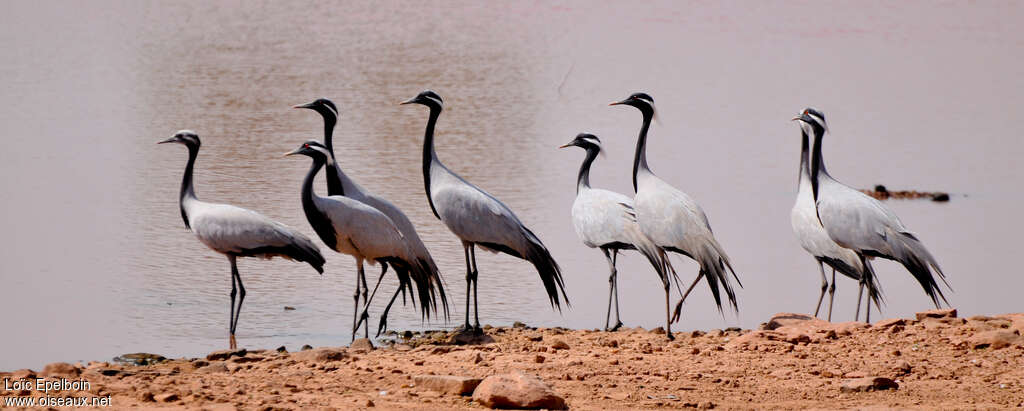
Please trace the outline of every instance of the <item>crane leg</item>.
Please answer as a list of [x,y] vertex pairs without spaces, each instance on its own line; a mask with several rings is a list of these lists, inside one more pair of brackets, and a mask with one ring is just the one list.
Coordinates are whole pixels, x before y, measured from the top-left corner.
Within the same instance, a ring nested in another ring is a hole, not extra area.
[[[358,275],[360,276],[361,284],[361,293],[363,297],[363,305],[368,307],[369,301],[369,296],[366,277],[364,267],[361,260],[358,265]],[[364,325],[364,338],[368,338],[368,318],[364,318]],[[364,314],[369,315],[365,312],[364,310]]]
[[672,333],[671,328],[671,321],[670,302],[670,290],[671,286],[670,282],[666,281],[664,285],[665,297],[666,319],[666,336],[670,341],[675,339]]
[[[360,287],[360,282],[361,280],[357,269],[355,290],[353,295],[354,301],[353,321],[352,334],[351,340],[354,341],[358,329],[359,323],[359,298],[361,294]],[[361,264],[357,264],[357,267],[362,267]]]
[[859,281],[857,303],[855,311],[855,320],[853,321],[858,321],[859,317],[859,311],[861,304],[862,297],[864,286],[864,282],[863,277],[860,282]]
[[[619,311],[618,286],[617,288],[617,267],[613,274],[613,278],[614,296],[615,302],[616,324],[612,327],[612,331],[615,331],[622,327],[623,323],[621,321]],[[613,268],[617,266],[617,250],[612,250],[612,262]]]
[[478,283],[478,269],[475,257],[475,247],[471,245],[470,250],[470,254],[472,258],[473,268],[473,289],[474,311],[474,318],[475,322],[474,329],[478,334],[483,332],[480,326],[479,318],[478,301],[477,289]]
[[818,263],[819,265],[819,269],[822,278],[822,282],[818,301],[817,302],[816,308],[814,316],[818,317],[822,302],[825,294],[829,285],[827,279],[826,275],[823,268],[823,264],[819,259]]
[[609,290],[608,305],[606,315],[606,320],[605,331],[610,331],[609,323],[613,299],[614,287],[614,282],[616,269],[613,261],[607,249],[601,247],[601,250],[605,257],[609,265],[610,272],[608,282],[609,280]]
[[228,256],[229,261],[231,265],[231,280],[232,286],[230,294],[231,304],[230,310],[229,327],[229,334],[233,336],[235,332],[234,316],[235,304],[235,300],[237,293],[236,280],[235,275],[236,267],[235,256]]
[[392,306],[396,300],[401,291],[401,288],[395,292],[387,305],[382,313],[378,328],[377,336],[379,336],[382,332],[386,331],[387,325],[387,317],[390,310]]
[[[233,276],[237,282],[238,288],[238,301],[237,306],[234,311],[234,318],[232,322],[231,329],[232,330],[231,335],[234,336],[234,333],[237,328],[237,323],[240,316],[241,308],[245,298],[246,292],[236,265],[234,257],[232,260],[232,272]],[[232,345],[236,345],[233,338],[231,339]]]
[[832,282],[829,288],[829,295],[830,299],[829,302],[828,314],[827,321],[831,322],[832,311],[835,291],[836,289],[836,271],[833,267],[832,274]]
[[470,247],[472,247],[471,243],[463,242],[467,273],[466,271],[466,277],[467,288],[466,297],[466,305],[464,329],[469,331],[471,327],[469,319],[470,313],[470,301],[473,277],[470,254],[469,253]]
[[[382,267],[382,271],[380,276],[372,292],[369,297],[368,301],[364,304],[362,312],[359,316],[358,322],[354,325],[353,330],[353,337],[358,329],[360,325],[362,325],[363,321],[368,321],[368,310],[370,301],[372,301],[376,293],[377,292],[387,270],[387,264],[381,261]],[[393,296],[392,301],[395,300]],[[384,321],[382,317],[382,324]],[[378,337],[380,333],[378,330]],[[397,297],[397,290],[396,295]]]

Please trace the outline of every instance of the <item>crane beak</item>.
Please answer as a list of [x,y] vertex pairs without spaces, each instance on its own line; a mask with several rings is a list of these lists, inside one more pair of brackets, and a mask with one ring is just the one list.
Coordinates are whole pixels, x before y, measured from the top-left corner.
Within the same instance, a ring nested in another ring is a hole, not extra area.
[[801,115],[800,117],[799,115],[794,117],[790,120],[792,121],[796,121],[801,119]]
[[399,105],[403,105],[415,103],[416,102],[416,98],[413,98],[408,100],[400,102]]
[[624,101],[615,101],[611,102],[608,104],[609,106],[620,105],[625,104],[626,100],[622,100]]
[[163,140],[157,142],[156,144],[161,144],[177,142],[175,137],[170,137],[170,138]]
[[571,143],[567,143],[558,147],[560,149],[570,147],[574,145],[570,142]]
[[300,149],[296,149],[292,151],[284,153],[283,156],[285,157],[297,154],[299,154],[301,150],[301,147]]
[[300,108],[311,109],[314,107],[314,103],[308,103],[306,104],[302,104],[293,106],[293,108],[299,109]]

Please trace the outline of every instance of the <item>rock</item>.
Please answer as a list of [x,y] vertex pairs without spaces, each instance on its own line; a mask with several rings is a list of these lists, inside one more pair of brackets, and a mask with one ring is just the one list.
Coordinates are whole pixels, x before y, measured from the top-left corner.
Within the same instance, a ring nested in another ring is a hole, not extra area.
[[295,307],[289,306],[284,306],[284,310],[287,311],[294,311],[295,309]]
[[655,328],[654,328],[650,331],[652,334],[663,335],[666,333],[665,328],[660,326]]
[[546,359],[543,355],[539,355],[539,354],[534,357],[534,362],[537,363],[544,363]]
[[375,403],[372,400],[368,399],[365,405],[367,407],[375,407]]
[[519,321],[515,321],[512,326],[514,328],[526,328],[526,325],[523,323]]
[[471,395],[481,382],[481,379],[468,377],[447,375],[416,375],[413,380],[416,386],[445,394],[462,395]]
[[229,371],[229,370],[224,362],[219,361],[210,364],[210,365],[200,368],[198,371],[205,373],[224,373]]
[[862,392],[893,389],[894,390],[898,389],[898,384],[892,380],[888,378],[872,376],[844,381],[841,385],[840,390],[842,392]]
[[835,324],[832,327],[838,335],[843,336],[847,336],[857,331],[869,328],[872,326],[866,322],[854,321],[849,321],[851,322],[846,322]]
[[912,369],[911,365],[906,361],[901,361],[893,367],[893,373],[900,376],[907,375],[911,373]]
[[237,350],[221,350],[212,352],[206,356],[206,360],[211,361],[216,361],[225,360],[232,357],[244,357],[247,353],[245,348]]
[[156,402],[169,403],[179,401],[180,399],[179,395],[175,393],[163,393],[165,394],[156,395],[154,398]]
[[81,375],[81,369],[75,366],[65,362],[57,362],[46,365],[42,371],[42,375],[51,377],[55,376],[62,377],[76,377]]
[[276,352],[282,353],[286,353],[288,352],[285,346],[281,346],[276,349]]
[[494,339],[490,336],[484,333],[471,330],[462,330],[454,334],[449,338],[448,343],[458,345],[472,345],[489,344],[494,342]]
[[154,364],[166,361],[165,357],[160,355],[148,353],[133,353],[129,354],[125,354],[113,358],[113,362],[122,364],[131,365],[142,366]]
[[555,349],[566,350],[570,348],[570,347],[565,341],[558,339],[557,339],[552,342],[551,348]]
[[764,330],[775,330],[784,327],[793,327],[821,329],[828,328],[831,324],[825,321],[806,314],[786,313],[777,313],[764,326]]
[[303,351],[310,350],[314,348],[311,345],[307,344],[306,344],[302,346],[300,350]]
[[12,372],[11,374],[11,378],[20,380],[25,379],[33,379],[37,378],[36,372],[30,369],[20,369]]
[[906,320],[899,318],[895,318],[889,319],[879,321],[874,324],[875,327],[881,328],[885,328],[900,325],[898,326],[902,326],[906,324]]
[[143,391],[136,397],[138,398],[140,402],[155,402],[155,398],[153,393],[148,391]]
[[954,307],[949,309],[937,309],[920,312],[916,313],[916,317],[919,322],[927,318],[957,318],[957,311]]
[[340,349],[332,348],[319,348],[317,349],[307,350],[292,354],[292,358],[299,361],[304,361],[320,363],[334,361],[339,361],[348,357],[348,353]]
[[407,340],[413,338],[414,335],[413,335],[412,331],[408,330],[407,330],[403,332],[402,337]]
[[370,351],[374,350],[374,346],[370,340],[366,338],[360,338],[355,340],[350,344],[349,349],[356,351]]
[[537,377],[517,371],[511,374],[493,375],[489,376],[483,380],[473,393],[473,400],[487,407],[494,408],[533,409],[539,408],[554,409],[566,409],[566,401],[549,386]]
[[471,354],[471,361],[475,364],[477,364],[483,361],[483,359],[482,355],[478,352]]
[[1006,330],[993,330],[978,333],[969,337],[967,341],[970,347],[977,349],[990,348],[995,349],[999,349],[1015,345],[1024,345],[1024,338],[1019,335],[1016,330],[1012,331]]
[[857,370],[859,371],[854,371],[848,372],[843,374],[843,377],[849,379],[857,379],[867,377],[868,375],[866,372]]

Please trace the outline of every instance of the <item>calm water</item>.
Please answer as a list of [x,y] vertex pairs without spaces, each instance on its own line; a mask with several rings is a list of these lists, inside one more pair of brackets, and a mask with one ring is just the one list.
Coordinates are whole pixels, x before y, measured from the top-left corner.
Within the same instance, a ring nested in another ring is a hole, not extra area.
[[[600,252],[582,246],[572,231],[569,214],[581,151],[554,149],[582,130],[602,136],[609,155],[594,166],[593,184],[630,194],[630,160],[641,115],[631,108],[604,106],[639,89],[657,98],[660,120],[650,132],[651,169],[701,202],[746,287],[739,292],[740,314],[718,314],[704,285],[687,303],[680,329],[754,327],[775,312],[811,310],[820,284],[815,262],[800,248],[788,225],[795,193],[799,131],[788,119],[808,104],[826,111],[832,131],[825,144],[832,174],[851,185],[944,190],[958,194],[950,203],[888,202],[940,260],[954,289],[949,299],[964,315],[1021,311],[1024,280],[1014,262],[1022,227],[1020,112],[1024,90],[1024,14],[1021,3],[664,2],[643,5],[574,3],[367,3],[300,5],[282,2],[150,3],[126,2],[4,2],[0,7],[0,95],[2,210],[0,265],[5,330],[0,339],[0,369],[39,367],[49,361],[105,359],[134,350],[192,356],[227,346],[229,267],[225,258],[203,247],[182,225],[176,201],[186,150],[153,143],[184,127],[196,130],[204,140],[195,175],[199,198],[252,208],[314,236],[301,211],[298,188],[309,163],[279,155],[322,132],[319,115],[289,108],[322,96],[333,98],[343,113],[336,132],[339,160],[351,176],[405,209],[440,265],[453,301],[453,321],[422,323],[412,306],[394,310],[390,323],[396,330],[457,326],[465,312],[462,246],[430,213],[422,188],[419,156],[426,109],[395,105],[428,87],[439,91],[449,105],[438,125],[437,151],[449,167],[502,199],[543,239],[564,268],[571,309],[552,312],[530,264],[502,255],[480,254],[481,321],[584,328],[604,326],[607,266]],[[237,338],[244,347],[341,345],[348,343],[354,274],[352,258],[324,250],[329,263],[322,278],[307,266],[284,261],[243,260],[239,266],[248,291]],[[663,320],[660,283],[642,259],[632,253],[620,260],[622,316],[628,326],[656,327]],[[883,317],[905,316],[931,305],[914,281],[897,263],[876,263],[888,300]],[[840,281],[835,316],[844,320],[853,316],[855,284]],[[683,278],[693,278],[696,264],[677,259]]]

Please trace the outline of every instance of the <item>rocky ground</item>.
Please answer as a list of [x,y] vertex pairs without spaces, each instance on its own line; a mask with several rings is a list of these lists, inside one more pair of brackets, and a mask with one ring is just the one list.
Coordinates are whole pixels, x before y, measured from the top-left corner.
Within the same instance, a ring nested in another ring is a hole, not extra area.
[[[778,314],[758,330],[719,330],[676,333],[676,341],[668,341],[662,330],[627,329],[614,332],[517,327],[488,329],[480,344],[455,345],[468,340],[467,336],[436,332],[401,339],[394,345],[373,349],[364,340],[350,347],[313,349],[291,353],[272,350],[220,351],[201,359],[172,359],[141,366],[112,363],[51,364],[39,373],[28,370],[0,373],[0,378],[30,378],[35,375],[89,380],[91,391],[72,394],[82,396],[110,396],[115,408],[288,409],[467,409],[525,401],[538,406],[558,407],[563,403],[571,409],[700,408],[706,409],[877,408],[949,409],[1024,407],[1024,314],[958,319],[954,310],[919,313],[918,318],[885,320],[877,323],[829,323],[798,314]],[[0,395],[42,396],[41,392],[24,390]]]

